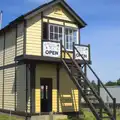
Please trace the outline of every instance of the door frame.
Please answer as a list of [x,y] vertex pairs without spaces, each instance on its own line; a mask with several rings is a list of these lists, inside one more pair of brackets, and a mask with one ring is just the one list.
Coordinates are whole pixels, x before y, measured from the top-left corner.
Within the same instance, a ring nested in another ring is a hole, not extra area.
[[[51,78],[40,77],[40,90],[41,88],[41,82],[42,80],[43,84],[49,82],[48,83],[50,82],[51,86],[51,95],[50,102],[51,108],[49,109],[51,109],[50,113],[52,110],[52,95],[53,83],[53,79]],[[42,111],[41,108],[42,110],[41,105],[41,89],[40,92],[40,111]],[[46,82],[46,81],[47,81],[48,82]]]

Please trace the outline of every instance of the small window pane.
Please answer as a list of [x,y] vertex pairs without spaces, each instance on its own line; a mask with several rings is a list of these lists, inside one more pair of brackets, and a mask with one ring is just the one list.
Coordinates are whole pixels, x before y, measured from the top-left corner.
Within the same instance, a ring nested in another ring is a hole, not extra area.
[[46,86],[46,99],[48,99],[48,86]]
[[73,33],[72,29],[70,29],[69,32],[70,35],[74,34]]
[[59,33],[62,33],[62,27],[59,27]]
[[62,34],[59,34],[59,41],[61,41],[63,37]]
[[53,40],[53,33],[50,33],[50,39]]
[[58,33],[58,26],[55,26],[55,33]]
[[44,86],[42,84],[41,89],[41,99],[44,99]]
[[53,32],[53,26],[50,26],[50,32]]
[[65,34],[68,35],[68,29],[66,28],[65,30]]
[[53,39],[58,40],[58,34],[55,34],[54,38],[55,36],[55,38]]

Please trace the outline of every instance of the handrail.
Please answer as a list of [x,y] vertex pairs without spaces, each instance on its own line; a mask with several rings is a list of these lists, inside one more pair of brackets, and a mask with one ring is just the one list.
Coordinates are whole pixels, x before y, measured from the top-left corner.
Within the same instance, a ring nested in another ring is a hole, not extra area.
[[[97,78],[98,82],[98,87],[100,87],[100,83],[102,85],[105,90],[111,98],[113,101],[113,113],[115,120],[116,120],[116,98],[113,98],[113,96],[111,94],[104,85],[100,79],[91,67],[86,61],[82,55],[80,53],[74,45],[73,48],[74,49],[75,49],[81,57],[85,63],[89,68],[95,76]],[[99,96],[100,94],[100,88],[98,88]],[[76,52],[72,53],[75,54],[75,53]],[[75,55],[74,54],[74,56],[75,56]]]
[[[89,68],[98,80],[106,91],[108,93],[112,100],[115,99],[113,97],[104,85],[101,81],[100,79],[91,67],[86,61],[82,55],[80,53],[75,46],[74,47],[78,53],[84,61],[85,63]],[[74,53],[73,52],[73,54],[74,54]]]

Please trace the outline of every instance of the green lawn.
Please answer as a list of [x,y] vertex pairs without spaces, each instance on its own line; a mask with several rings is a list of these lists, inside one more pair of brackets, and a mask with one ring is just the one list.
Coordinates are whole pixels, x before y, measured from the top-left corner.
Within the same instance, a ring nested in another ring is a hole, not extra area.
[[3,114],[2,114],[0,116],[0,120],[25,120],[22,118],[18,118],[14,116],[9,117],[11,116]]
[[[84,110],[85,120],[96,120],[91,112],[87,111]],[[117,111],[117,120],[120,120],[120,112],[118,113]],[[107,118],[106,120],[108,120]],[[104,120],[105,120],[105,119],[104,118]]]
[[[82,120],[96,120],[92,113],[86,110],[83,110],[85,118]],[[120,110],[118,114],[117,112],[117,120],[120,120]],[[67,119],[70,120],[79,120],[76,118],[69,118],[71,119]],[[103,120],[109,120],[107,118]]]
[[[0,120],[25,120],[22,118],[16,118],[15,116],[11,116],[11,117],[8,115],[1,114],[0,116]],[[88,110],[83,110],[85,117],[85,119],[83,120],[96,120],[91,112],[87,111]],[[120,112],[118,113],[117,114],[117,120],[120,120]],[[76,118],[71,118],[68,120],[79,120]],[[107,118],[106,120],[108,120]]]
[[[85,111],[84,110],[85,120],[96,120],[91,112]],[[117,114],[117,120],[120,120],[120,112],[118,113]],[[107,118],[106,120],[108,120]],[[104,118],[104,120],[105,120],[105,119]]]

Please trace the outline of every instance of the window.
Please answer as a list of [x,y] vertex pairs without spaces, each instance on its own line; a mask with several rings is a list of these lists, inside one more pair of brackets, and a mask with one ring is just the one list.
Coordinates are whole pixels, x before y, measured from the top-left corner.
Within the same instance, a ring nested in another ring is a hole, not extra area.
[[[65,28],[61,26],[50,24],[49,27],[49,39],[53,41],[58,41],[62,40],[62,42],[66,49],[71,51],[72,49],[73,51],[73,42],[75,42],[75,44],[78,44],[78,30],[76,29],[67,27]],[[64,39],[65,36],[65,41]]]
[[78,44],[78,30],[75,30],[71,28],[65,28],[65,48],[68,50],[73,50],[73,42],[75,42],[75,44]]
[[62,26],[52,25],[49,26],[50,33],[49,31],[49,36],[50,40],[55,41],[60,41],[60,40],[64,41],[64,34],[63,30],[64,30]]

